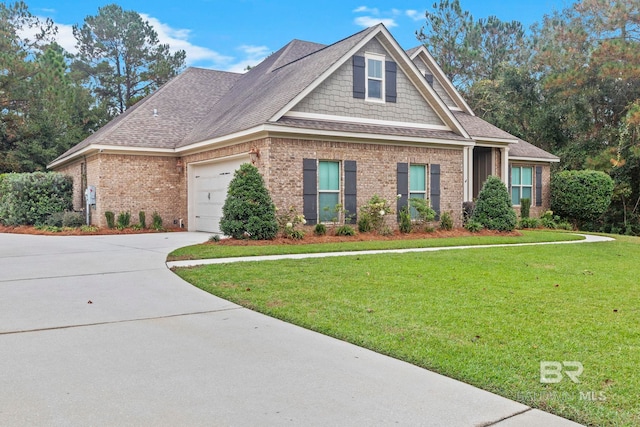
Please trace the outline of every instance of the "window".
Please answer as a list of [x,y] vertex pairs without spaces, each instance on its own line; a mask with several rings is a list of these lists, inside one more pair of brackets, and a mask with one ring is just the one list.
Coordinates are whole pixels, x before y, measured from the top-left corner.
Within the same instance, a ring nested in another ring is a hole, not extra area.
[[331,222],[335,216],[334,207],[340,203],[340,163],[333,161],[320,161],[318,165],[318,210],[320,222]]
[[366,62],[367,90],[366,99],[370,100],[383,101],[384,99],[384,81],[383,77],[385,72],[384,67],[384,57],[378,56],[366,56]]
[[[415,165],[411,164],[409,171],[409,198],[415,198],[426,199],[426,165]],[[411,217],[414,219],[418,217],[417,211],[412,206],[411,211]]]
[[527,198],[533,202],[532,198],[533,190],[533,167],[514,167],[511,168],[511,193],[512,205],[519,205],[522,198]]

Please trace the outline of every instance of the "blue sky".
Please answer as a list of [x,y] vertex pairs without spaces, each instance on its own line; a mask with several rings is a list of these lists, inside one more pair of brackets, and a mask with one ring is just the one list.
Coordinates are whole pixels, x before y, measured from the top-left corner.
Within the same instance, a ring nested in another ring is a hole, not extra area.
[[[184,49],[187,53],[187,65],[240,72],[248,65],[254,65],[293,39],[329,44],[382,21],[404,49],[419,45],[414,34],[424,24],[424,11],[437,0],[408,0],[386,1],[382,0],[272,1],[244,0],[132,1],[123,0],[118,2],[124,9],[137,11],[155,27],[161,42],[170,44],[172,49]],[[470,11],[476,19],[494,15],[503,20],[517,20],[527,27],[541,20],[544,15],[563,8],[572,3],[568,0],[460,0],[462,8]],[[72,52],[75,44],[71,28],[72,24],[81,24],[87,15],[96,15],[99,7],[109,4],[108,0],[102,1],[26,0],[30,11],[37,16],[51,18],[59,27],[59,43]]]

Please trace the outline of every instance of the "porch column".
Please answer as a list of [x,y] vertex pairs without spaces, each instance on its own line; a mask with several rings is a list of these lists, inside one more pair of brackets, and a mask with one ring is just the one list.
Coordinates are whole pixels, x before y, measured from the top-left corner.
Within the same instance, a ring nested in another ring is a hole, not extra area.
[[473,197],[473,152],[474,146],[465,146],[463,149],[463,191],[464,201],[471,201]]
[[504,184],[508,187],[509,185],[508,179],[509,175],[509,164],[508,155],[509,147],[505,147],[501,149],[501,162],[502,170],[501,177]]

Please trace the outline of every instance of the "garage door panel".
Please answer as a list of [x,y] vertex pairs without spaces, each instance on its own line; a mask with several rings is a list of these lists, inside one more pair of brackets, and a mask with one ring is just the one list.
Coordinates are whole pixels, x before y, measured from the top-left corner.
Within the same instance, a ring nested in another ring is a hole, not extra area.
[[193,171],[194,178],[193,181],[194,188],[192,193],[194,198],[193,203],[191,207],[194,211],[195,223],[195,230],[216,233],[220,233],[219,224],[222,217],[222,208],[225,202],[229,184],[233,178],[235,171],[239,168],[241,164],[247,162],[248,159],[240,159],[238,160],[194,166]]

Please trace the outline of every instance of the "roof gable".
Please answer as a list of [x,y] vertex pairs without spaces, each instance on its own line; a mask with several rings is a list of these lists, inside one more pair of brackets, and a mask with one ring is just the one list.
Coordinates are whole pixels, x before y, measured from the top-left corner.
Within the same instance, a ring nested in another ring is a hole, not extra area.
[[469,114],[474,115],[473,111],[442,70],[433,57],[424,46],[419,46],[407,51],[408,54],[412,61],[419,60],[423,63],[434,78],[434,82],[437,82],[450,98],[457,108]]

